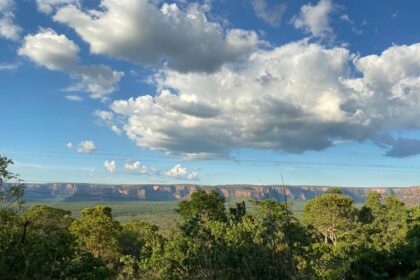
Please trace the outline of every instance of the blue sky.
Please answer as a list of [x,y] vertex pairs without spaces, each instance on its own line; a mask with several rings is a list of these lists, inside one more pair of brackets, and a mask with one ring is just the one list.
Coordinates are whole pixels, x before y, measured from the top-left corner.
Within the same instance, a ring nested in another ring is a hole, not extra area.
[[420,34],[420,4],[415,1],[279,1],[257,0],[229,1],[118,1],[48,0],[24,1],[0,0],[0,153],[15,160],[14,169],[26,182],[64,182],[119,183],[280,184],[282,174],[287,184],[358,186],[407,186],[420,184]]

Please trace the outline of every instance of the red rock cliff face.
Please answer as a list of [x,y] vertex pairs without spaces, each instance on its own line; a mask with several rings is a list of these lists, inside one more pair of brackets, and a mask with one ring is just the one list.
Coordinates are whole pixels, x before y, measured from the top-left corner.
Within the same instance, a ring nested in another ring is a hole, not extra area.
[[[179,200],[188,198],[191,194],[199,189],[203,189],[207,191],[214,190],[220,193],[228,199],[267,199],[282,200],[286,197],[288,199],[306,201],[315,197],[328,191],[331,187],[321,186],[284,186],[273,185],[267,186],[245,185],[230,185],[210,186],[188,185],[104,185],[54,183],[56,184],[27,184],[26,193],[25,198],[29,201],[53,200],[78,201],[96,201],[119,200],[125,201],[148,200]],[[351,196],[357,202],[363,202],[368,193],[374,191],[381,193],[383,195],[396,195],[401,200],[409,205],[420,204],[420,187],[410,187],[408,188],[341,188],[344,194]]]

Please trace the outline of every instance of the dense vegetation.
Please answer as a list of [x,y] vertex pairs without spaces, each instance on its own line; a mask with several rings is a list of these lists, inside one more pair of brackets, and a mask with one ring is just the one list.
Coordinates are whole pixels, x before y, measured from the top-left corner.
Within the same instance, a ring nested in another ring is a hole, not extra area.
[[[391,196],[382,198],[380,194],[372,192],[361,209],[356,208],[351,198],[335,190],[311,200],[305,207],[302,220],[296,219],[287,204],[273,201],[253,201],[255,211],[249,214],[244,201],[231,208],[226,208],[224,198],[216,192],[196,191],[188,201],[181,201],[176,210],[180,218],[176,229],[167,237],[162,236],[157,226],[141,221],[135,220],[122,224],[113,218],[111,207],[99,206],[83,209],[78,219],[73,218],[69,211],[42,205],[35,205],[26,209],[22,208],[24,188],[18,177],[7,170],[10,160],[0,157],[0,279],[420,279],[420,206],[407,208],[396,198]],[[3,181],[15,181],[12,185],[2,185]]]
[[[92,208],[98,205],[108,206],[108,207],[112,208],[112,214],[113,218],[123,224],[135,219],[150,223],[156,225],[160,228],[159,232],[166,236],[171,235],[171,230],[177,227],[177,223],[180,219],[178,214],[174,211],[177,207],[178,201],[136,201],[132,200],[128,201],[111,201],[107,200],[70,202],[66,201],[48,201],[38,202],[25,200],[23,207],[23,209],[28,209],[33,206],[40,204],[55,208],[59,208],[65,210],[70,211],[73,218],[77,219],[81,219],[81,211],[86,208]],[[28,192],[25,188],[25,194]]]

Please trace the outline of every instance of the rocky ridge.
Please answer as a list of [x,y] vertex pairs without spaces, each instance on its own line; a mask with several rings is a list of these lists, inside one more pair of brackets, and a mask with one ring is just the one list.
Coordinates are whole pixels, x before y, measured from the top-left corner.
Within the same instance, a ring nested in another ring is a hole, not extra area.
[[[144,184],[146,185],[109,185],[89,184],[67,183],[49,183],[47,184],[26,184],[26,189],[25,200],[30,201],[118,201],[137,201],[141,200],[160,201],[170,201],[188,198],[191,194],[199,189],[210,190],[215,190],[231,200],[240,199],[267,199],[282,200],[286,197],[288,199],[306,201],[316,196],[324,193],[332,187],[324,186],[303,186],[259,185],[221,185],[213,186],[180,184],[174,185]],[[344,194],[351,196],[357,202],[364,202],[367,193],[374,191],[380,192],[383,195],[396,195],[401,200],[409,205],[420,204],[420,186],[415,187],[395,188],[359,188],[347,187],[341,188]]]

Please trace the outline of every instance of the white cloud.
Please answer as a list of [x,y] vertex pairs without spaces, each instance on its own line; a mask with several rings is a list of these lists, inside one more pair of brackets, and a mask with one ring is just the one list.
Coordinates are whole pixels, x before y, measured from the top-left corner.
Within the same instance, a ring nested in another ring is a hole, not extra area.
[[[384,144],[383,135],[388,135],[395,129],[411,130],[420,128],[419,120],[420,104],[420,43],[409,46],[394,46],[377,55],[358,57],[342,47],[328,48],[303,41],[286,44],[272,50],[258,51],[252,54],[249,59],[236,65],[226,65],[217,72],[210,74],[187,73],[165,70],[155,77],[160,92],[155,96],[147,95],[113,102],[111,108],[115,115],[125,120],[122,129],[138,146],[175,154],[190,158],[226,156],[235,149],[245,148],[268,149],[296,153],[312,150],[321,150],[331,146],[338,141],[362,141],[368,139],[382,145],[393,146],[392,140]],[[353,67],[360,71],[360,75],[354,75]]]
[[191,171],[184,167],[180,164],[176,164],[173,168],[163,172],[162,173],[163,176],[177,179],[192,180],[196,180],[198,177],[198,173],[195,171]]
[[123,133],[122,132],[122,130],[118,127],[115,125],[111,125],[111,129],[114,133],[119,134]]
[[64,35],[60,35],[51,29],[44,29],[34,35],[28,35],[24,37],[22,47],[18,50],[18,54],[29,58],[38,64],[43,66],[51,70],[71,71],[69,70],[80,62],[78,57],[79,47],[74,42],[70,40]]
[[78,81],[66,89],[69,91],[86,92],[91,92],[91,98],[97,99],[98,98],[103,98],[109,94],[110,94],[118,89],[118,84],[124,75],[124,73],[119,71],[113,71],[110,67],[103,65],[92,65],[88,66],[78,66],[70,75]]
[[268,24],[274,27],[278,27],[280,25],[283,14],[287,8],[287,5],[283,3],[275,5],[276,6],[269,7],[266,0],[251,0],[251,3],[256,14],[258,18],[260,18]]
[[15,2],[12,0],[0,0],[0,37],[14,41],[15,41],[19,40],[21,31],[22,31],[22,28],[15,23],[15,13],[14,15],[15,7]]
[[113,173],[116,169],[117,165],[116,167],[116,163],[115,160],[110,160],[112,161],[105,160],[104,165],[104,166],[109,172]]
[[83,101],[83,98],[79,96],[75,95],[69,95],[65,96],[65,98],[71,101]]
[[[42,29],[38,34],[25,36],[22,46],[18,51],[19,55],[28,57],[34,62],[51,70],[56,70],[65,72],[76,82],[67,88],[67,91],[81,91],[90,93],[91,98],[103,98],[117,89],[119,82],[123,76],[124,72],[114,71],[109,67],[104,65],[81,65],[78,58],[79,47],[64,35],[58,34],[51,29]],[[66,98],[75,101],[80,101],[72,95]]]
[[98,120],[100,124],[110,127],[113,132],[119,135],[120,133],[121,135],[122,131],[115,123],[115,120],[113,112],[109,111],[96,110],[93,114]]
[[145,165],[138,161],[134,161],[132,162],[126,163],[124,166],[124,170],[129,173],[140,174],[147,174],[153,171],[151,169]]
[[295,28],[304,30],[306,32],[312,34],[312,36],[320,38],[326,38],[331,37],[333,33],[333,29],[330,25],[330,20],[329,16],[334,9],[334,5],[333,5],[331,0],[321,0],[315,5],[307,4],[301,7],[300,14],[292,18],[292,22]]
[[73,148],[73,144],[70,142],[69,141],[66,145],[66,146],[68,149],[72,149]]
[[184,72],[194,71],[203,72],[211,72],[216,70],[225,63],[235,61],[255,48],[260,42],[255,32],[242,30],[224,30],[219,23],[209,21],[206,14],[209,5],[188,4],[184,10],[174,4],[163,3],[159,8],[157,1],[137,0],[102,0],[98,10],[83,11],[74,5],[70,5],[60,8],[54,16],[54,20],[68,25],[76,31],[84,41],[90,45],[91,52],[95,54],[104,54],[141,64],[152,65],[160,65],[164,62],[168,67]]
[[16,62],[12,63],[0,63],[0,71],[13,71],[17,69],[21,66],[21,63],[19,62]]
[[90,140],[86,140],[81,142],[80,142],[77,148],[77,152],[80,153],[91,153],[95,151],[96,150],[96,146],[94,142]]
[[111,111],[96,110],[94,113],[94,117],[95,116],[101,120],[102,122],[107,123],[112,123],[114,115]]
[[[260,51],[253,54],[248,61],[239,66],[224,67],[217,73],[205,75],[192,73],[184,74],[166,70],[158,80],[160,87],[170,90],[162,90],[158,96],[154,97],[146,95],[126,100],[115,101],[111,107],[114,112],[128,119],[123,127],[128,136],[140,146],[193,158],[199,157],[227,155],[232,149],[244,147],[276,149],[292,152],[299,152],[309,149],[318,150],[330,146],[329,137],[340,137],[341,132],[335,123],[345,116],[340,110],[340,92],[334,89],[340,86],[339,78],[347,74],[349,55],[347,50],[340,48],[327,50],[318,45],[307,45],[304,41],[286,45],[271,51]],[[177,94],[171,93],[172,88]],[[328,129],[333,130],[327,134]]]
[[420,104],[420,43],[411,45],[393,46],[385,50],[379,55],[372,55],[355,58],[354,62],[355,68],[363,74],[362,78],[351,79],[346,82],[346,86],[355,91],[355,95],[350,97],[343,105],[353,111],[355,107],[361,107],[368,116],[367,122],[371,125],[379,128],[385,131],[394,129],[405,130],[411,130],[420,128],[419,120]]
[[80,4],[79,0],[36,0],[38,10],[46,14],[50,14],[51,13],[56,9],[65,5],[72,4],[78,6],[80,6]]
[[134,174],[145,175],[153,175],[160,176],[177,179],[190,180],[198,180],[198,171],[191,171],[184,167],[180,164],[176,164],[173,168],[166,170],[161,170],[149,167],[138,161],[133,161],[125,164],[124,167],[124,171],[128,173]]
[[341,20],[348,23],[353,24],[354,22],[350,19],[349,15],[345,14],[342,14],[340,17]]

